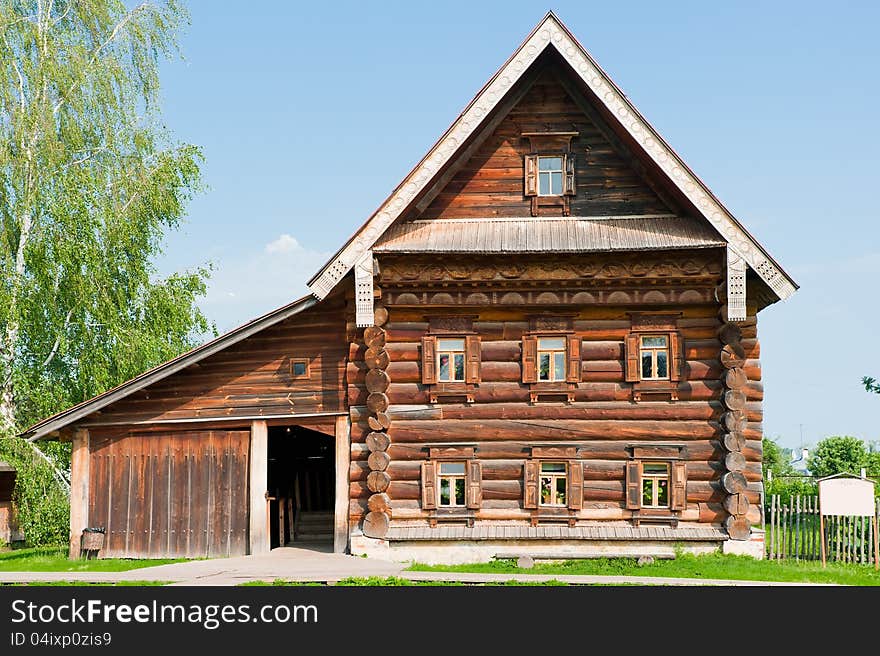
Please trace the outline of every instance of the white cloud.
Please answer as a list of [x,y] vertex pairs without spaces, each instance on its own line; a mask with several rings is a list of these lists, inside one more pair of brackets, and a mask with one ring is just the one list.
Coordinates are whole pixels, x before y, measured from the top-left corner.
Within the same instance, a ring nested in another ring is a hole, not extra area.
[[288,253],[296,251],[301,251],[302,247],[296,239],[287,233],[281,235],[276,239],[268,243],[265,247],[265,252],[271,254],[279,254]]

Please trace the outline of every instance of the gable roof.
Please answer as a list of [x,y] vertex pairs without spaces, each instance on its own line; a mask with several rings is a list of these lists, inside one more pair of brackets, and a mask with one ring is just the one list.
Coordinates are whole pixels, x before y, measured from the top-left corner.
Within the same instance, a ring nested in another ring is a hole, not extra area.
[[550,49],[555,50],[596,97],[619,129],[623,130],[660,173],[688,200],[698,215],[704,219],[722,236],[728,247],[734,251],[761,277],[781,301],[796,292],[797,284],[698,178],[649,123],[554,14],[549,12],[508,60],[495,74],[424,157],[376,211],[307,284],[317,298],[324,298],[367,252],[373,248],[394,223],[419,196],[429,189],[446,165],[459,155],[465,143],[488,121],[488,117],[541,54]]
[[317,304],[318,300],[311,296],[306,296],[272,311],[197,347],[103,393],[36,423],[24,431],[22,435],[33,441],[46,436],[141,389],[159,381],[243,340],[252,335],[280,322]]

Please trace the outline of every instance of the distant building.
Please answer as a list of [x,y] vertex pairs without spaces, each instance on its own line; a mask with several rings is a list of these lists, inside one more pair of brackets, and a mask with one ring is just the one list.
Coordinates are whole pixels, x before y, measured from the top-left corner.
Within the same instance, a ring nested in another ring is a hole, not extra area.
[[802,474],[809,475],[810,473],[807,467],[807,462],[809,454],[809,448],[801,448],[799,453],[793,449],[791,453],[792,457],[790,464],[797,473]]

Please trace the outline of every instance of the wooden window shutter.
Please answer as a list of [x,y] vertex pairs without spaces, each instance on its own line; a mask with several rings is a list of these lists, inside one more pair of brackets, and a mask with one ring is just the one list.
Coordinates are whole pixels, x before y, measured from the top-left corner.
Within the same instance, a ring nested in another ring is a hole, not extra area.
[[639,509],[641,506],[641,485],[642,469],[640,461],[630,461],[626,463],[626,509]]
[[468,509],[480,509],[482,501],[482,466],[481,462],[474,460],[469,460],[466,465],[466,504]]
[[475,335],[469,335],[465,337],[466,360],[465,383],[480,383],[481,354],[481,348],[480,337]]
[[569,464],[568,473],[568,508],[574,510],[580,510],[583,506],[584,471],[582,462],[577,461],[573,461]]
[[566,382],[580,382],[581,378],[581,338],[577,335],[569,335],[567,338],[567,357],[568,365],[566,375]]
[[423,462],[421,465],[421,505],[423,510],[432,510],[437,508],[436,479],[436,463],[432,462]]
[[564,155],[564,170],[563,195],[576,195],[575,162],[575,157],[574,153],[568,153]]
[[535,336],[524,335],[522,339],[522,383],[536,383],[538,379],[537,376],[537,350],[538,338]]
[[626,382],[638,382],[640,378],[639,336],[636,332],[626,335],[625,342],[625,378]]
[[669,358],[670,362],[669,365],[670,381],[674,382],[682,379],[684,366],[684,351],[682,338],[680,332],[671,332],[669,335],[669,343],[670,347]]
[[436,336],[422,336],[422,355],[421,359],[422,373],[422,384],[433,384],[437,382],[436,359]]
[[524,196],[536,196],[538,192],[538,155],[526,155],[524,163]]
[[670,506],[671,510],[685,510],[686,506],[687,486],[687,471],[685,462],[672,462],[671,501]]
[[524,467],[524,498],[523,507],[526,509],[535,509],[538,507],[539,491],[539,462],[534,460],[526,460]]

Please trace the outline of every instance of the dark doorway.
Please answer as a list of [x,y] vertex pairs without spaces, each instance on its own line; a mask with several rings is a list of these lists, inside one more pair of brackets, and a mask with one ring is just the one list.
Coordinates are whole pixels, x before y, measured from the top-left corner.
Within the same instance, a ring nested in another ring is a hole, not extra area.
[[300,546],[322,546],[333,541],[335,476],[335,437],[299,426],[270,427],[268,437],[268,485],[270,497],[270,544],[272,548],[289,544]]

